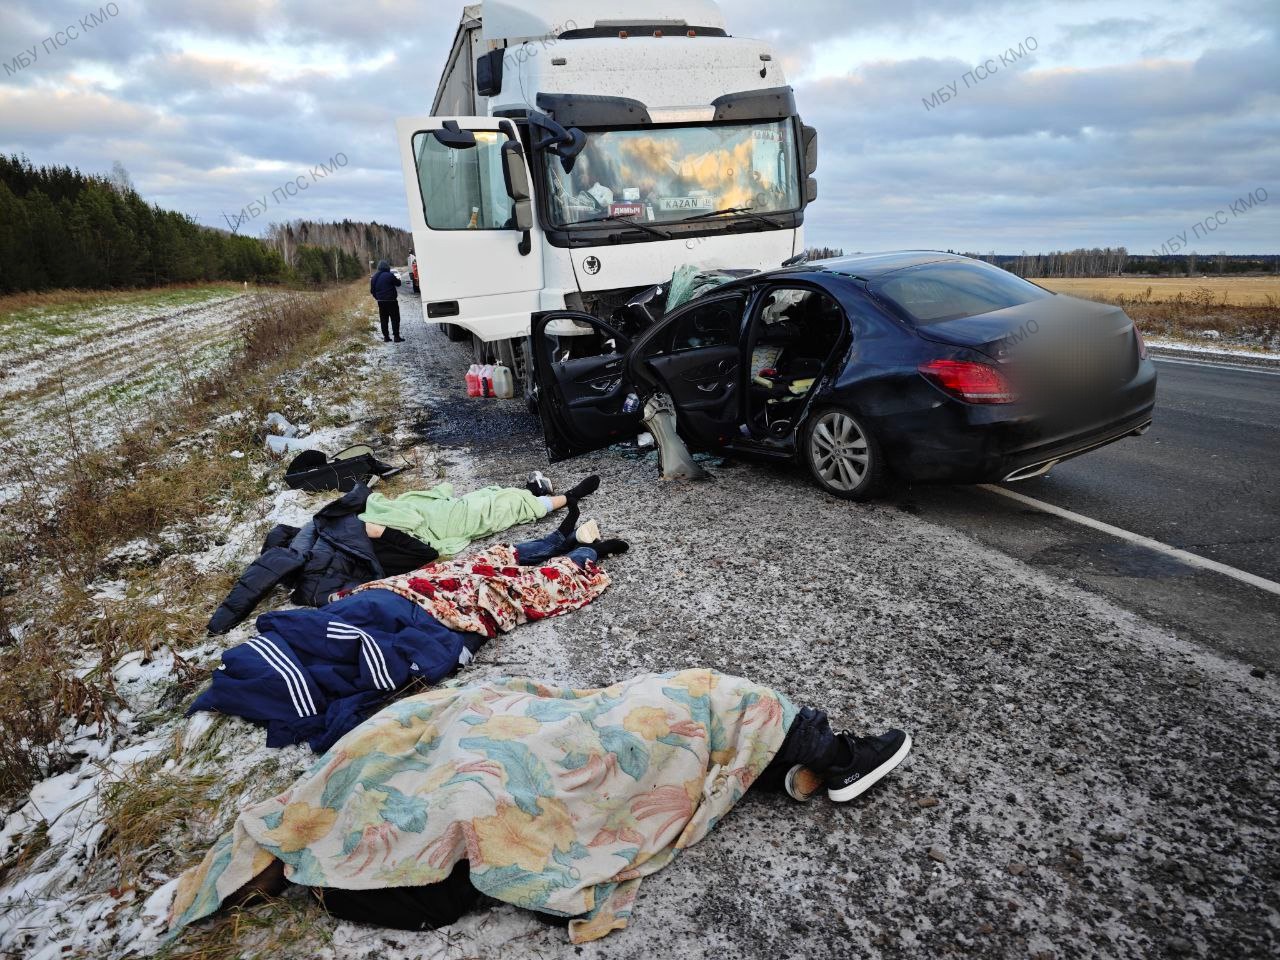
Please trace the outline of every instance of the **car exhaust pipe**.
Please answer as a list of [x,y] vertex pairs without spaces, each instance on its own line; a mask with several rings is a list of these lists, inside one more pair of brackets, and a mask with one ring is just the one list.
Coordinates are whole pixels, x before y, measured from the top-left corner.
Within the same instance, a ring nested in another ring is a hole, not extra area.
[[1013,472],[1004,478],[1001,482],[1016,482],[1035,478],[1048,474],[1052,468],[1060,462],[1059,460],[1053,460],[1042,464],[1025,467]]
[[659,452],[661,480],[711,480],[712,476],[694,461],[687,447],[678,434],[676,427],[675,407],[670,397],[660,392],[648,399],[643,410],[643,418],[645,425],[654,438]]

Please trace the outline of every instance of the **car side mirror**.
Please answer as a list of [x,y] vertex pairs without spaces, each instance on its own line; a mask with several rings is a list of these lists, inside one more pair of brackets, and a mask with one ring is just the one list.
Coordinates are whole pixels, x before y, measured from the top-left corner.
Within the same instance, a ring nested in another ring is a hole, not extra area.
[[530,233],[533,228],[533,212],[532,195],[528,170],[521,147],[516,141],[507,141],[502,148],[502,160],[505,184],[508,195],[513,201],[515,227],[523,233],[519,247],[521,254],[527,256],[532,250]]
[[432,131],[433,135],[438,142],[451,149],[466,149],[475,147],[477,142],[474,132],[461,129],[456,120],[444,120],[442,127]]

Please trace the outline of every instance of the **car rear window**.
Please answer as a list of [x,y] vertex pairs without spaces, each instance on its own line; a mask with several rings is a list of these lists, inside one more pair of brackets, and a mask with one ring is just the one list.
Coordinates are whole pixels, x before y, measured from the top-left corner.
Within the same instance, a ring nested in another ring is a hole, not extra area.
[[977,262],[944,261],[907,268],[889,275],[870,285],[872,293],[893,303],[920,326],[975,316],[1049,297],[1053,294],[1000,268]]

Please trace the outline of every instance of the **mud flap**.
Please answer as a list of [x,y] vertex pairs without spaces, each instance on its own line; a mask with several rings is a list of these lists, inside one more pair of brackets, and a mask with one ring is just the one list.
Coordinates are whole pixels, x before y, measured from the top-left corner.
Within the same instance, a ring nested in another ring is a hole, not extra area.
[[644,423],[654,438],[659,452],[661,480],[709,480],[713,477],[694,461],[686,445],[677,433],[675,407],[669,395],[658,393],[647,400],[643,412]]

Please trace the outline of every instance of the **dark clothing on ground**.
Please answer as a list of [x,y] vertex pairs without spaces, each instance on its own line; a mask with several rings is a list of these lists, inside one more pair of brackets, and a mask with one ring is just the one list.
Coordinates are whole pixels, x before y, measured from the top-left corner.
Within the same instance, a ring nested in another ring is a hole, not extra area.
[[435,549],[404,532],[393,528],[386,528],[381,537],[370,539],[374,552],[386,576],[398,576],[419,568],[438,559],[439,555]]
[[[208,624],[210,634],[224,634],[251,615],[256,606],[280,584],[292,587],[291,601],[300,606],[320,607],[328,603],[331,595],[392,574],[384,566],[360,516],[364,510],[371,490],[361,483],[348,494],[321,509],[302,530],[282,525],[270,531],[260,557],[247,569]],[[438,557],[432,548],[403,534],[393,538],[387,552],[400,565],[411,551],[416,562],[400,572],[407,572]],[[401,537],[417,545],[411,549]]]
[[415,680],[436,685],[473,657],[487,641],[484,636],[449,629],[412,602],[386,590],[368,590],[329,605],[322,610],[291,610],[264,614],[256,620],[257,636],[224,652],[211,684],[194,702],[189,712],[211,710],[242,717],[267,727],[267,746],[278,748],[306,740],[316,752],[323,752],[386,704],[393,694]]
[[385,260],[379,264],[379,269],[372,275],[370,283],[370,292],[373,297],[380,302],[396,302],[398,298],[397,288],[401,285],[402,281],[392,273]]
[[[383,301],[378,301],[380,327],[384,339],[400,339],[400,325],[401,319],[398,301]],[[390,322],[390,335],[388,330]]]
[[[225,652],[211,684],[194,702],[190,711],[212,710],[242,717],[268,727],[267,746],[276,747],[307,741],[316,752],[323,752],[383,706],[394,692],[416,679],[434,685],[471,660],[488,639],[485,635],[451,629],[411,601],[388,589],[368,589],[314,610],[291,610],[264,614],[257,619],[258,636]],[[388,577],[410,572],[438,558],[433,549],[390,527],[381,538],[368,538],[362,521],[358,530],[371,552],[387,541],[378,557],[363,557],[362,563],[395,564],[400,573],[387,570]],[[596,551],[555,530],[547,537],[515,547],[520,564],[536,565],[566,553],[581,568],[597,559]],[[363,509],[363,500],[350,494],[325,509],[342,506],[331,518],[321,511],[308,529],[325,524],[317,539],[336,524]],[[355,531],[344,523],[336,528],[356,540]]]
[[837,738],[831,728],[826,712],[809,707],[800,709],[788,730],[782,746],[751,788],[766,791],[779,791],[784,789],[784,778],[791,767],[798,765],[806,767],[818,774],[824,773],[832,764],[836,755]]
[[557,556],[567,555],[580,569],[585,569],[587,562],[596,562],[598,558],[597,552],[590,546],[579,545],[576,541],[558,530],[541,539],[516,545],[516,555],[518,563],[522,566],[533,566]]
[[450,925],[475,908],[482,896],[469,881],[469,862],[459,861],[447,880],[425,886],[352,891],[329,888],[313,888],[329,914],[339,919],[399,930],[414,931],[432,930]]

